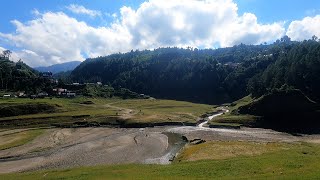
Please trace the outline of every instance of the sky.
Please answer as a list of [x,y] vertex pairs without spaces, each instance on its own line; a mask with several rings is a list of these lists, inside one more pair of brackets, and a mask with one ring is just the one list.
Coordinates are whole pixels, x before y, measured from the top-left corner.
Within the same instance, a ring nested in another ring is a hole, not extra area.
[[78,60],[82,61],[89,57],[105,56],[113,53],[124,52],[137,49],[141,50],[172,46],[183,47],[212,48],[229,47],[242,43],[251,44],[271,43],[287,34],[293,40],[300,41],[311,38],[314,34],[320,38],[320,0],[314,0],[119,0],[115,1],[107,0],[6,0],[2,0],[0,15],[0,50],[8,49],[12,51],[12,61],[21,59],[31,67],[44,66]]

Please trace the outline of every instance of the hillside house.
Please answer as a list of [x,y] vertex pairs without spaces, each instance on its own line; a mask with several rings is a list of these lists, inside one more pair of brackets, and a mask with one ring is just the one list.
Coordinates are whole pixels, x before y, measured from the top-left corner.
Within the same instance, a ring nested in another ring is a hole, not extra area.
[[61,93],[61,96],[71,98],[76,97],[76,93],[71,91],[69,91]]
[[55,88],[54,90],[53,88],[53,93],[56,95],[61,95],[62,93],[66,93],[68,90],[67,89],[59,88]]

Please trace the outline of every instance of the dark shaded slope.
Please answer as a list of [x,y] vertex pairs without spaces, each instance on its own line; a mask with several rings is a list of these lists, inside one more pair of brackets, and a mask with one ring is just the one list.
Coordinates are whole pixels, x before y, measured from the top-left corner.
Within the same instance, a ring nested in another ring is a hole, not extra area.
[[307,97],[299,90],[290,90],[286,91],[278,91],[265,95],[257,100],[247,105],[241,107],[237,110],[241,114],[247,114],[259,116],[263,118],[258,122],[258,126],[287,131],[304,132],[313,132],[317,131],[320,127],[320,112],[317,110],[320,110],[319,105],[311,100]]

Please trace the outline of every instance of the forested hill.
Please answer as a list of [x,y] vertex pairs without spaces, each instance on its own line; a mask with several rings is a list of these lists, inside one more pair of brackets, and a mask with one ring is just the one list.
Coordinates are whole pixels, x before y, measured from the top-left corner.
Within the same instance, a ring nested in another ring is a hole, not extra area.
[[159,98],[164,98],[193,101],[207,103],[220,103],[233,101],[251,93],[255,96],[259,96],[276,89],[294,88],[299,89],[315,101],[320,101],[320,44],[316,39],[300,42],[294,42],[287,38],[283,38],[271,45],[240,45],[228,48],[222,48],[215,50],[209,49],[201,50],[197,49],[163,48],[156,49],[152,51],[147,50],[141,51],[133,51],[123,54],[115,54],[104,57],[100,57],[87,60],[81,64],[72,72],[71,77],[73,81],[82,82],[93,82],[100,81],[105,84],[109,84],[115,87],[124,87],[137,92],[147,94]]
[[[0,90],[9,91],[24,91],[27,93],[33,93],[50,88],[49,84],[46,79],[39,77],[39,73],[21,61],[15,62],[9,60],[9,57],[4,56],[1,52],[0,55]],[[11,52],[7,50],[7,51],[11,53]]]
[[21,61],[15,63],[15,62],[8,60],[10,59],[3,56],[0,56],[0,89],[21,89],[33,80],[37,75],[36,76],[36,71],[31,68]]

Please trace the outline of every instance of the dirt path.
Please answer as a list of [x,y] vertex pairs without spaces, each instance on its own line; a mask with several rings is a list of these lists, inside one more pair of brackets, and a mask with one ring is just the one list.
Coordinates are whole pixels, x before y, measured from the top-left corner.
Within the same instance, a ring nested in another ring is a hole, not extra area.
[[111,105],[115,103],[111,103],[109,104],[108,104],[103,105],[107,108],[111,108],[116,110],[119,111],[120,118],[125,119],[129,119],[131,118],[136,114],[138,113],[134,111],[134,110],[126,108],[116,107],[118,106],[115,106]]

